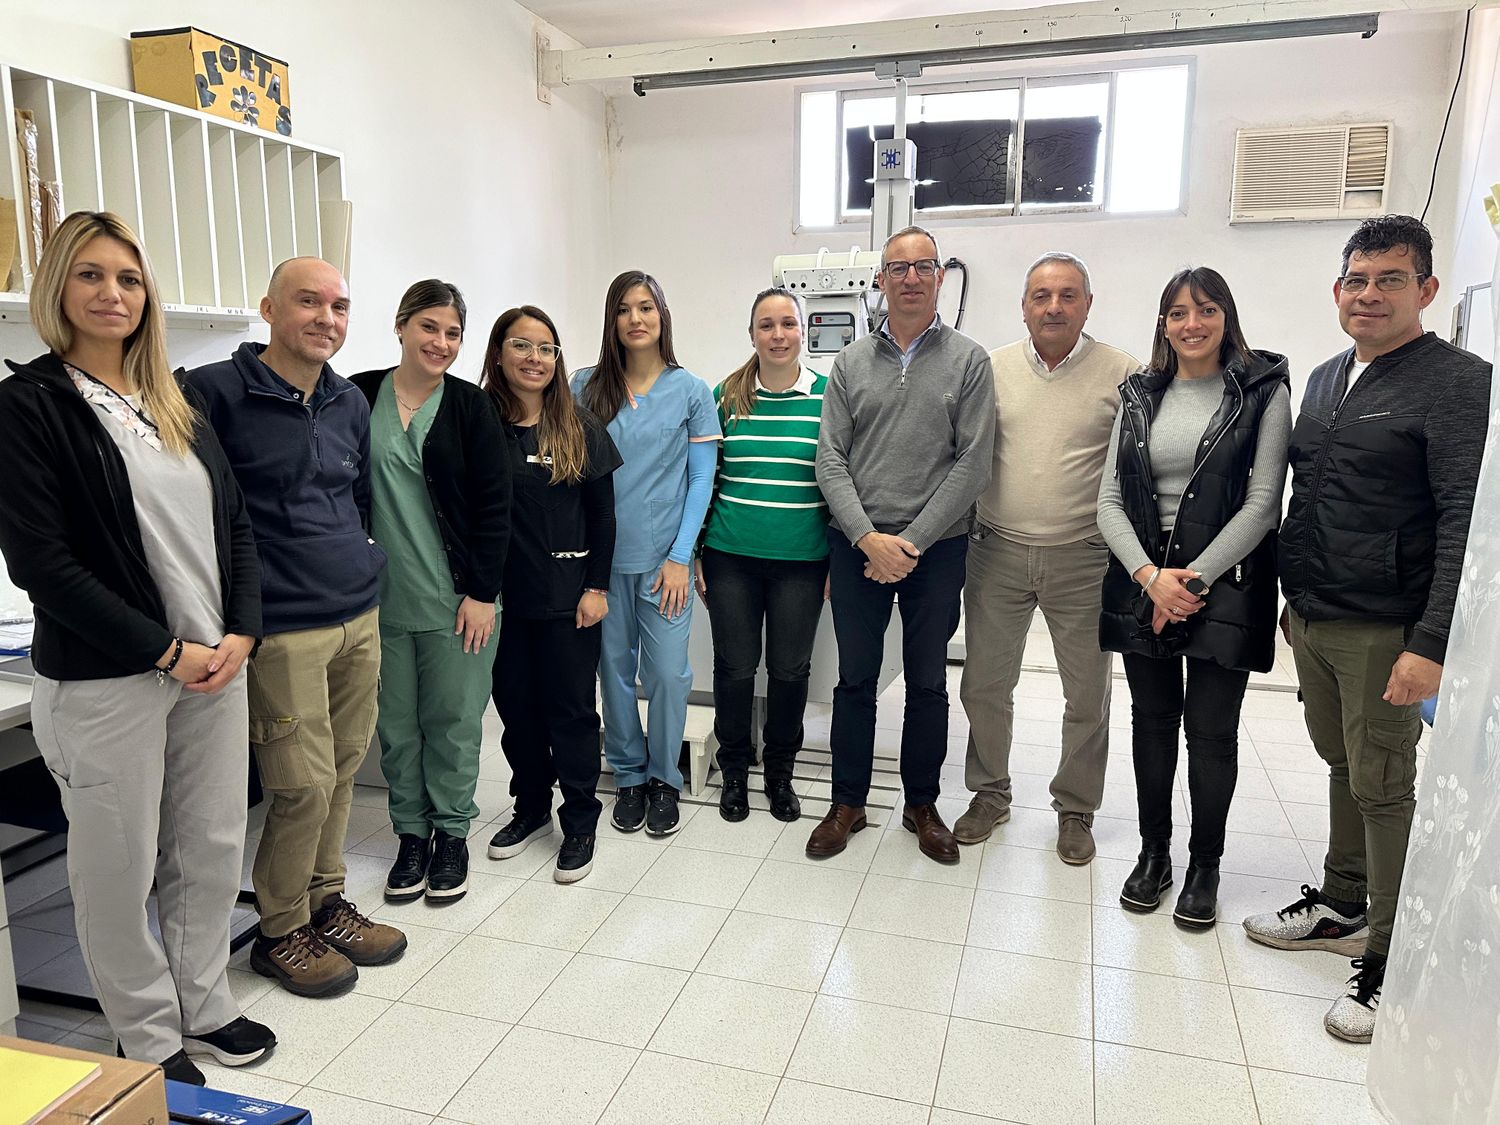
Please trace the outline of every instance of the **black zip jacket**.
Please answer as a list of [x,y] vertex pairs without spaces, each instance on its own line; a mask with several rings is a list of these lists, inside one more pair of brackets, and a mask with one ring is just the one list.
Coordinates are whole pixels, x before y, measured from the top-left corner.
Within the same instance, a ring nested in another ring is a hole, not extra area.
[[[172,642],[163,600],[147,564],[126,467],[116,445],[72,383],[59,357],[48,353],[22,366],[7,361],[14,374],[0,382],[0,481],[0,545],[12,580],[31,597],[36,616],[31,660],[38,674],[60,680],[86,680],[126,676],[150,671]],[[262,636],[259,565],[249,518],[230,466],[204,414],[204,402],[190,387],[183,387],[188,401],[198,415],[191,447],[207,471],[214,499],[213,518],[226,634]]]
[[530,619],[572,618],[585,589],[609,589],[616,530],[613,473],[623,462],[607,430],[589,410],[580,406],[576,410],[584,430],[587,461],[581,483],[551,484],[551,463],[537,461],[537,429],[504,424],[511,443],[512,473],[515,489],[515,524],[504,576],[505,614]]
[[1281,572],[1286,599],[1308,621],[1354,619],[1397,622],[1414,626],[1406,650],[1440,663],[1444,660],[1485,440],[1490,397],[1491,365],[1428,332],[1371,362],[1345,398],[1346,376],[1352,349],[1329,360],[1313,371],[1292,434],[1290,453],[1292,494],[1280,534]]
[[[1255,456],[1262,415],[1276,393],[1289,383],[1286,357],[1256,350],[1247,363],[1232,361],[1224,373],[1224,395],[1199,444],[1193,475],[1180,504],[1170,536],[1162,532],[1150,461],[1150,425],[1172,376],[1149,369],[1135,374],[1121,384],[1122,418],[1116,461],[1123,505],[1143,548],[1156,565],[1179,567],[1203,552],[1244,503]],[[1273,528],[1246,557],[1218,578],[1202,608],[1183,622],[1168,623],[1158,635],[1150,629],[1152,602],[1113,554],[1103,583],[1100,640],[1101,649],[1160,658],[1181,655],[1206,659],[1230,669],[1266,672],[1273,666],[1277,608],[1276,533]]]
[[[486,393],[471,382],[446,374],[443,381],[443,395],[423,445],[422,459],[427,488],[456,592],[480,602],[493,602],[500,595],[511,532],[512,470],[508,435]],[[378,369],[351,377],[373,410],[381,387],[393,369]]]

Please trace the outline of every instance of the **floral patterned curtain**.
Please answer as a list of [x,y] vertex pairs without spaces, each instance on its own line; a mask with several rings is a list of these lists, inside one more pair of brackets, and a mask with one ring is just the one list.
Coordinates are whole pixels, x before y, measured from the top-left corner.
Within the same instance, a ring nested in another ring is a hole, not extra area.
[[[1436,719],[1420,789],[1401,898],[1368,1073],[1372,1099],[1386,1119],[1399,1125],[1476,1125],[1500,1122],[1500,382],[1494,382],[1485,460],[1480,475]],[[1498,254],[1490,297],[1500,341],[1500,258]],[[1490,215],[1500,236],[1500,201]]]

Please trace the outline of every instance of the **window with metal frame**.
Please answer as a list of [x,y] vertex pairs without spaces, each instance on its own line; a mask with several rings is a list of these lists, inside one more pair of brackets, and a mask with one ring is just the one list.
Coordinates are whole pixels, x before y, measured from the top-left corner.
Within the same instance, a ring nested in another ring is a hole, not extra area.
[[[1029,77],[912,86],[907,95],[907,135],[917,147],[915,207],[919,218],[982,218],[1069,212],[1162,212],[1181,207],[1191,70],[1185,63],[1043,78]],[[874,143],[894,136],[895,98],[888,86],[879,88],[802,90],[799,107],[799,227],[827,227],[868,222],[873,187],[872,156]]]

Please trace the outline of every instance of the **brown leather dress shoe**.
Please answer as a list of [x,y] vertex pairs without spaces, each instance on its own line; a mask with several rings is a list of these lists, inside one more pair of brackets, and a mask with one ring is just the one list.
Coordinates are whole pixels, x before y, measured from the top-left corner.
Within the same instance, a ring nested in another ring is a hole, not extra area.
[[838,854],[845,850],[850,835],[865,828],[867,823],[864,808],[834,803],[824,818],[815,828],[810,836],[805,849],[807,856],[814,858],[827,858]]
[[934,804],[918,806],[904,806],[902,820],[903,827],[917,835],[919,849],[923,854],[940,863],[958,863],[960,858],[958,845],[953,835],[944,823]]

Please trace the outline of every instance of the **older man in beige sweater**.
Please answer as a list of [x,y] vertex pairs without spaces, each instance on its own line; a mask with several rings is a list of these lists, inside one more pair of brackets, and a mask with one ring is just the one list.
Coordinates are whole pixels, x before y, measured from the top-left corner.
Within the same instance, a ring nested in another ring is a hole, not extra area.
[[1070,254],[1055,252],[1041,256],[1027,272],[1021,306],[1028,337],[992,352],[998,422],[991,482],[977,503],[978,527],[971,537],[964,599],[966,655],[960,695],[970,721],[965,780],[974,797],[953,828],[959,843],[981,843],[1011,815],[1012,787],[1009,764],[1014,722],[1013,699],[1032,615],[1039,606],[1050,631],[1065,697],[1060,760],[1050,789],[1059,821],[1057,852],[1067,864],[1086,864],[1093,858],[1092,818],[1102,799],[1108,748],[1111,658],[1098,647],[1099,594],[1109,552],[1096,524],[1097,495],[1112,426],[1119,403],[1118,385],[1140,365],[1130,356],[1083,333],[1093,298],[1086,264]]

